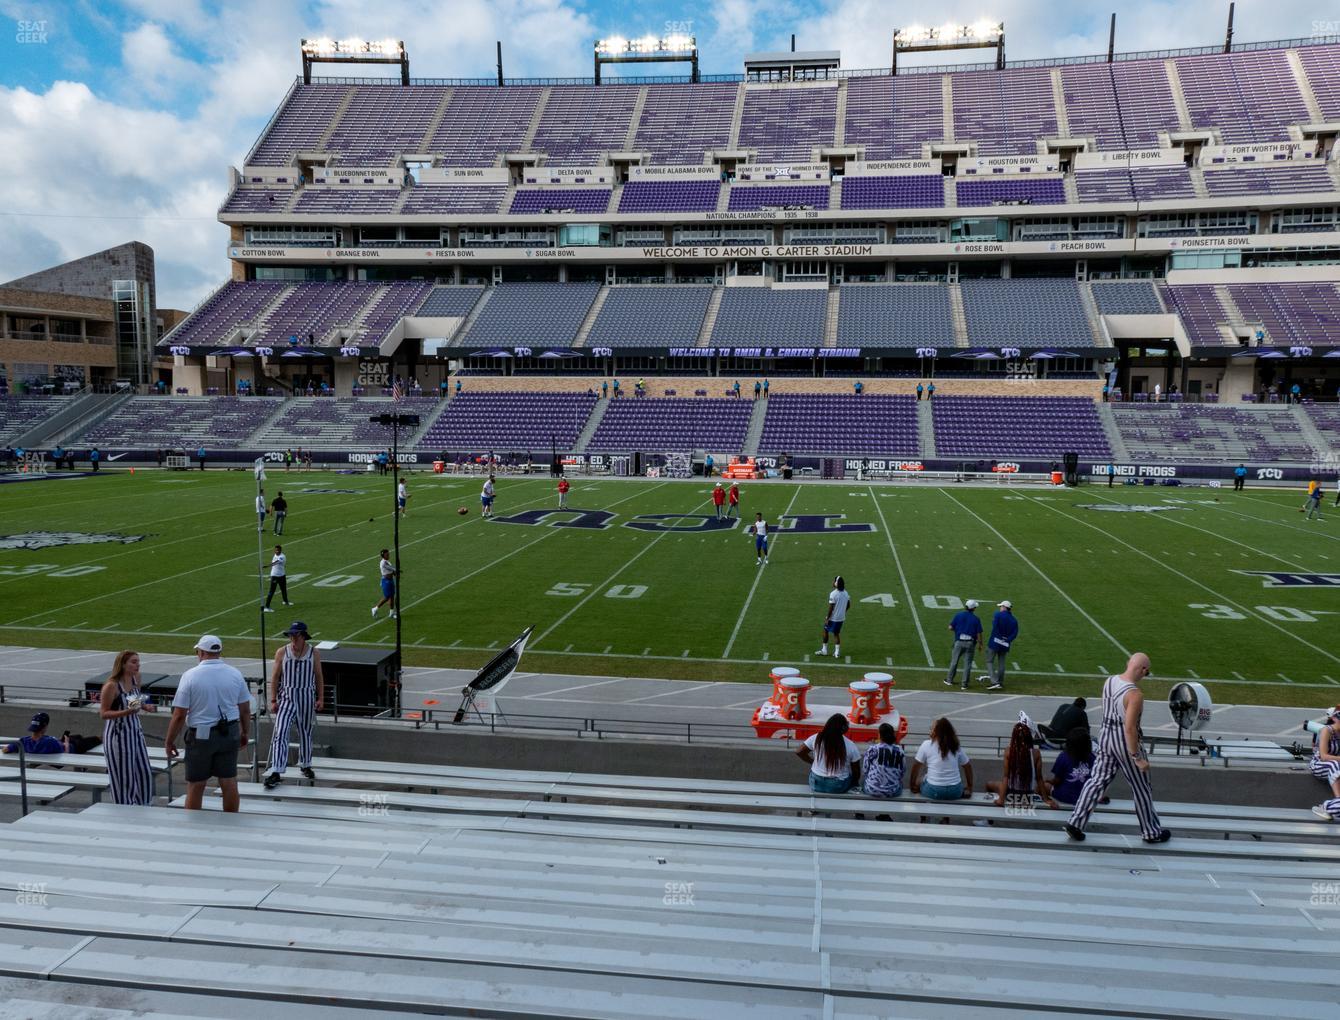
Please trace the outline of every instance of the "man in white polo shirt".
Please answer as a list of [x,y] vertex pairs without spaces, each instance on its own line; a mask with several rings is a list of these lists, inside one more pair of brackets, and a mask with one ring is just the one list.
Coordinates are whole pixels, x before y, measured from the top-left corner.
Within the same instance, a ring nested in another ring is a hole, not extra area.
[[828,598],[828,611],[823,630],[821,646],[815,654],[821,656],[827,655],[829,636],[833,637],[835,658],[840,655],[841,632],[843,623],[850,604],[850,594],[846,591],[844,578],[839,575],[834,579],[834,587]]
[[216,635],[205,635],[196,643],[197,665],[183,674],[173,701],[173,711],[165,739],[165,750],[169,759],[175,759],[179,753],[176,747],[177,738],[185,731],[186,809],[201,809],[205,786],[211,776],[218,779],[225,812],[238,812],[240,800],[236,777],[238,752],[247,745],[251,717],[249,692],[241,672],[221,660],[222,642]]

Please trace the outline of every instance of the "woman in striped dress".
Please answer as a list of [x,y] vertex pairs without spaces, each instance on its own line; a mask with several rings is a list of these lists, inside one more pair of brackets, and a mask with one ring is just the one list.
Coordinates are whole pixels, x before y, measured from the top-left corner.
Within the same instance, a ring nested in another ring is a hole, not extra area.
[[1328,783],[1332,797],[1313,808],[1314,814],[1329,820],[1340,820],[1340,705],[1328,712],[1324,725],[1318,734],[1313,756],[1309,764],[1311,774]]
[[103,741],[112,798],[115,804],[148,805],[153,801],[154,783],[146,742],[139,718],[140,711],[155,711],[152,702],[140,691],[140,661],[138,653],[128,650],[118,654],[111,675],[101,689],[100,714],[105,723]]

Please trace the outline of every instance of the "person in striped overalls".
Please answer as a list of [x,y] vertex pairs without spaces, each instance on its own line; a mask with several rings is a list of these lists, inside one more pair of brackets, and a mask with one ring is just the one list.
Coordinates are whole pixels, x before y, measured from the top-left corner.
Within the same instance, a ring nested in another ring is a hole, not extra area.
[[124,805],[150,805],[154,795],[154,780],[145,738],[139,718],[140,711],[155,711],[152,698],[142,693],[140,685],[140,657],[135,651],[127,650],[117,654],[111,675],[100,691],[100,716],[105,722],[103,742],[110,792],[114,803]]
[[1064,829],[1073,840],[1082,841],[1091,815],[1116,773],[1120,771],[1129,783],[1144,842],[1153,844],[1167,842],[1172,832],[1161,826],[1154,804],[1147,773],[1149,762],[1141,744],[1140,722],[1143,710],[1143,696],[1137,684],[1150,674],[1150,660],[1146,654],[1138,652],[1130,656],[1124,673],[1107,679],[1103,689],[1103,717],[1099,734],[1097,759]]
[[1340,820],[1340,705],[1328,711],[1323,727],[1318,734],[1313,756],[1309,764],[1311,774],[1329,784],[1332,797],[1312,809],[1317,816],[1331,820]]
[[310,636],[305,624],[299,621],[292,624],[286,633],[290,641],[276,652],[271,679],[270,709],[274,722],[270,753],[270,769],[264,781],[264,788],[272,789],[280,783],[287,768],[290,732],[295,724],[298,730],[299,752],[298,763],[303,776],[311,781],[317,778],[311,766],[313,750],[313,735],[316,712],[322,710],[324,686],[319,652],[310,644]]

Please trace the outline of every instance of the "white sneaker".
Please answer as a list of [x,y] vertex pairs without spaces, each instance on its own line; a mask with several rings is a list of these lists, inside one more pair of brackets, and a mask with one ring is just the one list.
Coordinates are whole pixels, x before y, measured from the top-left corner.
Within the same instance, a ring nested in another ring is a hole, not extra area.
[[816,651],[815,655],[820,656],[827,656],[827,651],[826,646]]
[[1328,821],[1333,821],[1334,817],[1329,812],[1324,805],[1316,805],[1312,807],[1312,813],[1318,817]]
[[841,656],[840,645],[834,645],[834,657]]
[[390,612],[390,619],[398,619],[398,613],[392,609]]
[[761,566],[763,561],[760,559],[756,561],[756,566]]
[[374,606],[371,611],[371,616],[375,619],[378,614],[378,609]]
[[272,613],[275,611],[271,608],[267,606],[263,608],[263,612],[268,613]]
[[289,607],[293,606],[295,604],[293,603],[288,601],[284,601],[284,606]]

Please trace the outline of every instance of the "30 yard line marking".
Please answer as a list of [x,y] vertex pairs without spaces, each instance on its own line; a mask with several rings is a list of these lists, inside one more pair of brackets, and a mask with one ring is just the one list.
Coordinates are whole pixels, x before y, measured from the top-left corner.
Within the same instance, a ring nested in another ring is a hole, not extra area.
[[[994,534],[1026,564],[1122,653],[1129,656],[1130,651],[1085,610],[1048,575],[992,525],[946,490],[940,489],[942,494],[976,519]],[[1038,501],[1049,509],[1054,509],[1044,502]]]
[[[722,654],[723,659],[729,657],[756,592],[766,571],[760,568],[756,572],[755,577],[727,644]],[[801,490],[801,485],[796,485],[792,497],[782,515],[784,519],[790,512]],[[771,551],[775,551],[776,542],[774,540]],[[782,533],[779,529],[778,536]]]
[[[1335,662],[1340,663],[1340,658],[1261,615],[1251,612],[1248,608],[1142,549],[1113,536],[1108,536],[1121,545],[1210,594],[1224,604],[1231,606],[1254,620],[1258,620],[1292,639]],[[1033,498],[1041,506],[1075,523],[1101,531],[1097,526]]]
[[[881,505],[875,499],[874,504],[877,510],[900,580],[915,626],[921,642],[928,666],[933,666],[934,662],[924,630],[918,614],[913,596],[890,530]],[[870,489],[873,497],[873,485]]]

